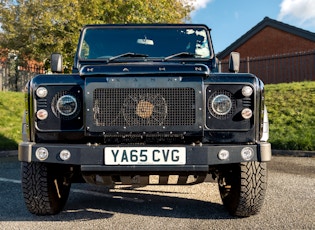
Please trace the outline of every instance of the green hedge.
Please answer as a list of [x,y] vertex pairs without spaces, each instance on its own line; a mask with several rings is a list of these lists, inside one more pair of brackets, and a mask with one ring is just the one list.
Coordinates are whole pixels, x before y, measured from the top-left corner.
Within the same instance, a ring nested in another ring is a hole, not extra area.
[[265,86],[265,92],[266,104],[268,108],[270,127],[270,138],[269,140],[272,144],[272,149],[297,150],[306,150],[315,151],[315,81],[310,82],[303,82],[284,84],[271,84]]

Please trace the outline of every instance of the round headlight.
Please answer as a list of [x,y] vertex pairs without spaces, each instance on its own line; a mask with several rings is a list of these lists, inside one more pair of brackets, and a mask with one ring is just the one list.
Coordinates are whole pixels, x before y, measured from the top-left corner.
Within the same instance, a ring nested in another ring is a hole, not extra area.
[[71,116],[72,115],[76,112],[78,105],[75,97],[71,95],[64,95],[60,97],[57,102],[56,107],[58,111],[61,115],[67,116]]
[[231,98],[226,95],[222,94],[218,94],[220,95],[215,96],[212,101],[211,105],[212,109],[216,114],[221,115],[225,115],[229,113],[231,111],[232,107],[232,103]]

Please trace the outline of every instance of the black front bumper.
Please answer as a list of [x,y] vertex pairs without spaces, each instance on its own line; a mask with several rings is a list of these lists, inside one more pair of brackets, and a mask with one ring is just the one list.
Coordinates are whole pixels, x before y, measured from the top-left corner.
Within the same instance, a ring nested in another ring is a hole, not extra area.
[[[19,146],[19,151],[18,156],[20,161],[29,162],[40,162],[64,164],[75,165],[81,165],[81,171],[106,172],[205,172],[209,170],[209,166],[234,163],[245,162],[241,154],[241,150],[246,147],[252,148],[254,152],[253,157],[248,161],[269,161],[271,158],[271,146],[269,143],[265,142],[254,145],[192,145],[168,146],[150,146],[153,147],[185,147],[186,151],[186,163],[182,165],[105,165],[105,157],[104,148],[109,146],[102,145],[70,144],[39,144],[31,142],[22,142]],[[35,154],[36,150],[42,146],[48,150],[49,154],[48,158],[42,161],[38,159]],[[67,160],[61,160],[59,155],[61,151],[66,149],[71,153],[71,157]],[[218,154],[222,149],[226,150],[230,153],[228,158],[224,160],[218,159]],[[131,147],[129,146],[111,146],[113,147]],[[144,148],[148,146],[140,146]],[[138,146],[132,146],[136,148]]]

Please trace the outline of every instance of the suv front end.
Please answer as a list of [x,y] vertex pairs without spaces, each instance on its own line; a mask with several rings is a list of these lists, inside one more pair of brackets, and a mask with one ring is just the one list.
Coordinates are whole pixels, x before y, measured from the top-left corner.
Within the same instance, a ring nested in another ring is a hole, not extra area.
[[[71,183],[81,177],[88,183],[109,185],[122,184],[144,185],[151,184],[194,184],[203,182],[208,174],[218,179],[221,196],[224,204],[233,215],[249,216],[257,213],[261,208],[266,188],[266,162],[271,159],[271,146],[264,137],[268,134],[263,83],[253,74],[217,73],[209,29],[202,25],[96,25],[86,26],[82,31],[74,66],[74,74],[39,75],[30,81],[27,88],[25,117],[23,132],[23,141],[19,146],[19,159],[22,163],[22,175],[30,175],[34,178],[46,174],[44,187],[40,187],[35,180],[22,176],[23,191],[29,211],[36,214],[54,214],[61,210],[67,199]],[[50,198],[45,204],[29,205],[36,197],[30,195],[36,186]],[[262,186],[254,189],[251,181],[244,183],[240,177],[241,173],[253,178],[255,173]],[[254,190],[250,195],[243,193],[241,189]],[[242,199],[254,201],[247,204],[241,203]],[[169,178],[175,175],[178,177],[175,181]],[[57,195],[52,187],[56,187]],[[158,181],[152,176],[158,176]]]

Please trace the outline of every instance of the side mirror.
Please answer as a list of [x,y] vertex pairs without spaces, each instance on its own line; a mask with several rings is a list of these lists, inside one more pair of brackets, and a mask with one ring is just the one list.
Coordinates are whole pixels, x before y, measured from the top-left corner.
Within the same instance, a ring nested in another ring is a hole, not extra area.
[[51,56],[51,71],[54,73],[62,73],[63,68],[63,64],[62,55],[58,53],[53,53]]
[[232,72],[236,73],[239,72],[240,64],[240,53],[236,52],[231,52],[229,62],[229,71]]

